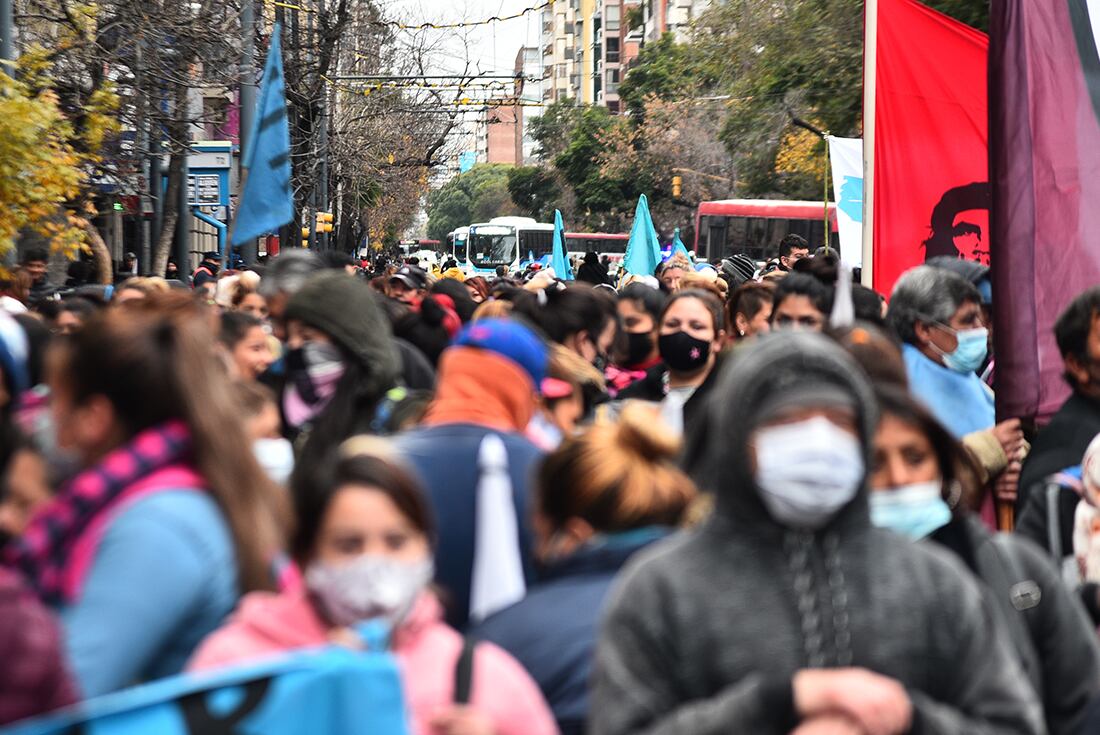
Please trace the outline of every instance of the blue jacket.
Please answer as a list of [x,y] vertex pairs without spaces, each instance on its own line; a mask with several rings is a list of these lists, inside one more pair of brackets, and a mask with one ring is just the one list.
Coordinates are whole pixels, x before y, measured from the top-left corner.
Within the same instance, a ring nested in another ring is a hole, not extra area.
[[464,630],[468,622],[475,544],[477,487],[479,479],[478,456],[482,440],[491,433],[499,434],[505,445],[519,531],[519,544],[528,585],[532,582],[529,494],[536,465],[542,456],[541,451],[524,436],[468,424],[451,424],[418,429],[396,437],[397,447],[418,474],[434,512],[438,536],[435,551],[435,582],[444,589],[448,623],[459,630]]
[[994,399],[992,390],[974,373],[964,375],[941,365],[927,357],[911,344],[905,344],[902,349],[911,391],[955,437],[960,439],[967,434],[992,428],[995,423]]
[[494,642],[513,655],[535,679],[551,707],[563,735],[582,734],[588,711],[590,676],[602,607],[615,575],[634,553],[669,534],[669,528],[652,527],[598,538],[570,556],[540,570],[540,581],[519,603],[490,617],[471,632],[474,638]]
[[137,682],[179,673],[201,640],[220,626],[226,616],[234,609],[238,598],[236,554],[230,530],[216,502],[205,492],[185,490],[163,490],[135,502],[111,523],[100,544],[78,600],[60,611],[70,663],[85,698],[101,695]]

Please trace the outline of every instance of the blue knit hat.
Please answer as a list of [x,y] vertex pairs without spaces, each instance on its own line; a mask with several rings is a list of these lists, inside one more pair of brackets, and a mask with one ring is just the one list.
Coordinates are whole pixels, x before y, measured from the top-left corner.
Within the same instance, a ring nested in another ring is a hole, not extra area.
[[461,331],[454,342],[455,346],[468,346],[491,351],[516,363],[530,376],[535,386],[540,388],[546,376],[548,359],[548,350],[545,344],[532,330],[516,321],[504,319],[485,319],[470,324]]

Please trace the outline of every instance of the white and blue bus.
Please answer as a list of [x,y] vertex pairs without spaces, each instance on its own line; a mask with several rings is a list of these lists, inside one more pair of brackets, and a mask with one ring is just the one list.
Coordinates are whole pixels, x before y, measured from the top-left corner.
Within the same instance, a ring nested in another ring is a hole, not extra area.
[[552,252],[554,225],[537,223],[533,218],[517,217],[496,217],[485,223],[470,225],[468,235],[464,268],[469,275],[493,276],[499,266],[506,266],[510,272],[518,272],[521,263],[542,258]]
[[452,258],[461,266],[466,262],[466,243],[470,227],[459,227],[447,235],[447,255]]

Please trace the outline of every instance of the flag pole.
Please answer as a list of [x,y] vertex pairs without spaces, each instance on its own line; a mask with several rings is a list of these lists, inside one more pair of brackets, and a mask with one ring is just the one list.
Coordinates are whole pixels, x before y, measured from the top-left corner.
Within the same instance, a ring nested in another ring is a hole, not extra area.
[[873,287],[874,259],[873,237],[874,229],[874,192],[876,81],[877,53],[878,0],[865,0],[864,39],[863,130],[863,175],[862,260],[861,283],[868,287]]

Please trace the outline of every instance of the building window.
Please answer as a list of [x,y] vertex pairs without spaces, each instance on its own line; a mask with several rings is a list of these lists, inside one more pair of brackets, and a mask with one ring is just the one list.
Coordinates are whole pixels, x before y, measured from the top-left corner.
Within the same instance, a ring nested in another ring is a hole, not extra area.
[[609,63],[619,63],[620,59],[620,39],[617,37],[610,37],[610,36],[605,39],[606,45],[606,61]]
[[621,9],[619,5],[611,4],[604,7],[604,16],[605,28],[607,32],[618,32],[620,28]]

